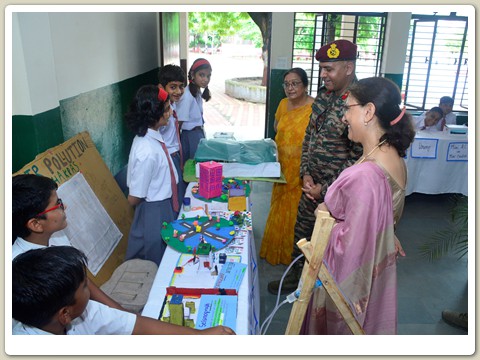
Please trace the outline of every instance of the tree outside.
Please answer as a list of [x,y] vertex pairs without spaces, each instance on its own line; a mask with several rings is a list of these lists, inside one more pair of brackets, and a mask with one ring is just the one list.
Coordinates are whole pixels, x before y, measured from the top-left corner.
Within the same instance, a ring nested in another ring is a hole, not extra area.
[[255,103],[231,97],[225,93],[225,80],[236,78],[251,79],[256,77],[259,86],[264,70],[264,63],[262,59],[262,47],[263,43],[261,31],[251,18],[248,13],[189,13],[189,24],[190,42],[189,65],[198,57],[206,58],[212,65],[212,75],[209,87],[212,94],[210,101],[204,103],[205,130],[207,138],[212,138],[217,133],[234,133],[236,140],[256,140],[264,138],[265,120],[265,104]]

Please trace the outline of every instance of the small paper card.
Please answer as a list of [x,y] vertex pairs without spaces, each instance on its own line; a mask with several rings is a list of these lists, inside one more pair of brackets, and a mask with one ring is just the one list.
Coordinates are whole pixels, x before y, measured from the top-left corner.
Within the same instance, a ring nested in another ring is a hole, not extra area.
[[204,329],[220,325],[228,326],[235,331],[236,326],[237,308],[237,296],[225,295],[201,295],[200,304],[197,316],[195,328],[198,329]]
[[468,143],[466,142],[450,142],[448,146],[447,156],[446,160],[449,161],[468,161]]
[[234,289],[238,292],[244,276],[247,269],[247,265],[242,263],[234,262],[228,262],[223,265],[215,283],[214,287],[222,289]]
[[411,146],[411,158],[422,158],[437,159],[437,153],[438,139],[420,138],[416,138]]

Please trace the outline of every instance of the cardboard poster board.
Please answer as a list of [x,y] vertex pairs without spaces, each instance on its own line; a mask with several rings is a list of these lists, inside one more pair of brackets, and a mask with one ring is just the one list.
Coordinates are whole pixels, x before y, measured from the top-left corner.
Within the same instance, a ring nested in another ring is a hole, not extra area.
[[81,172],[97,197],[123,236],[116,248],[95,277],[89,272],[89,277],[98,287],[109,279],[116,268],[123,262],[126,251],[128,235],[133,217],[134,209],[129,205],[125,196],[119,187],[95,146],[88,132],[82,132],[63,143],[40,154],[31,162],[26,165],[15,174],[26,173],[41,175],[52,178],[59,185],[67,181],[77,173]]

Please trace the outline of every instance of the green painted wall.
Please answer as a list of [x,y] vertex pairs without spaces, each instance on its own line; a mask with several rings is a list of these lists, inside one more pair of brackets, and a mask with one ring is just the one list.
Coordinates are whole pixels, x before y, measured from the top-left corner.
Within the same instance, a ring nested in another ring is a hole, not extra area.
[[403,73],[401,74],[391,74],[385,73],[384,77],[389,79],[396,83],[400,90],[401,88],[402,90]]
[[158,68],[132,78],[60,101],[60,107],[32,116],[16,115],[12,117],[13,127],[12,156],[13,172],[17,171],[27,163],[33,160],[37,154],[59,144],[83,131],[88,131],[107,166],[114,175],[118,172],[127,164],[130,148],[134,135],[130,133],[125,124],[124,115],[138,88],[146,84],[157,84],[157,78]]
[[59,108],[57,108],[35,115],[12,115],[12,172],[16,172],[26,164],[34,159],[36,155],[46,150],[63,142],[64,140]]
[[273,127],[275,118],[275,114],[278,106],[281,100],[285,97],[285,93],[282,87],[284,73],[288,70],[282,69],[272,69],[270,73],[269,81],[268,94],[269,98],[267,112],[268,115],[266,127],[266,137],[274,140],[275,134]]

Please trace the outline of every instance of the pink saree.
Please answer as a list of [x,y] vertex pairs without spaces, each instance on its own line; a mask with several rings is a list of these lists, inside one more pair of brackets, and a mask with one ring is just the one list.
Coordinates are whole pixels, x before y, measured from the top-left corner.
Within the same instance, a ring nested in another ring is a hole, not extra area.
[[[343,171],[338,178],[329,188],[324,201],[332,215],[337,221],[332,231],[325,253],[324,262],[349,303],[354,315],[364,330],[366,334],[397,334],[397,300],[396,257],[394,241],[392,190],[388,180],[382,169],[373,162],[369,161],[352,166]],[[325,292],[324,287],[315,290],[309,305],[301,333],[306,334],[352,334],[333,302]]]

